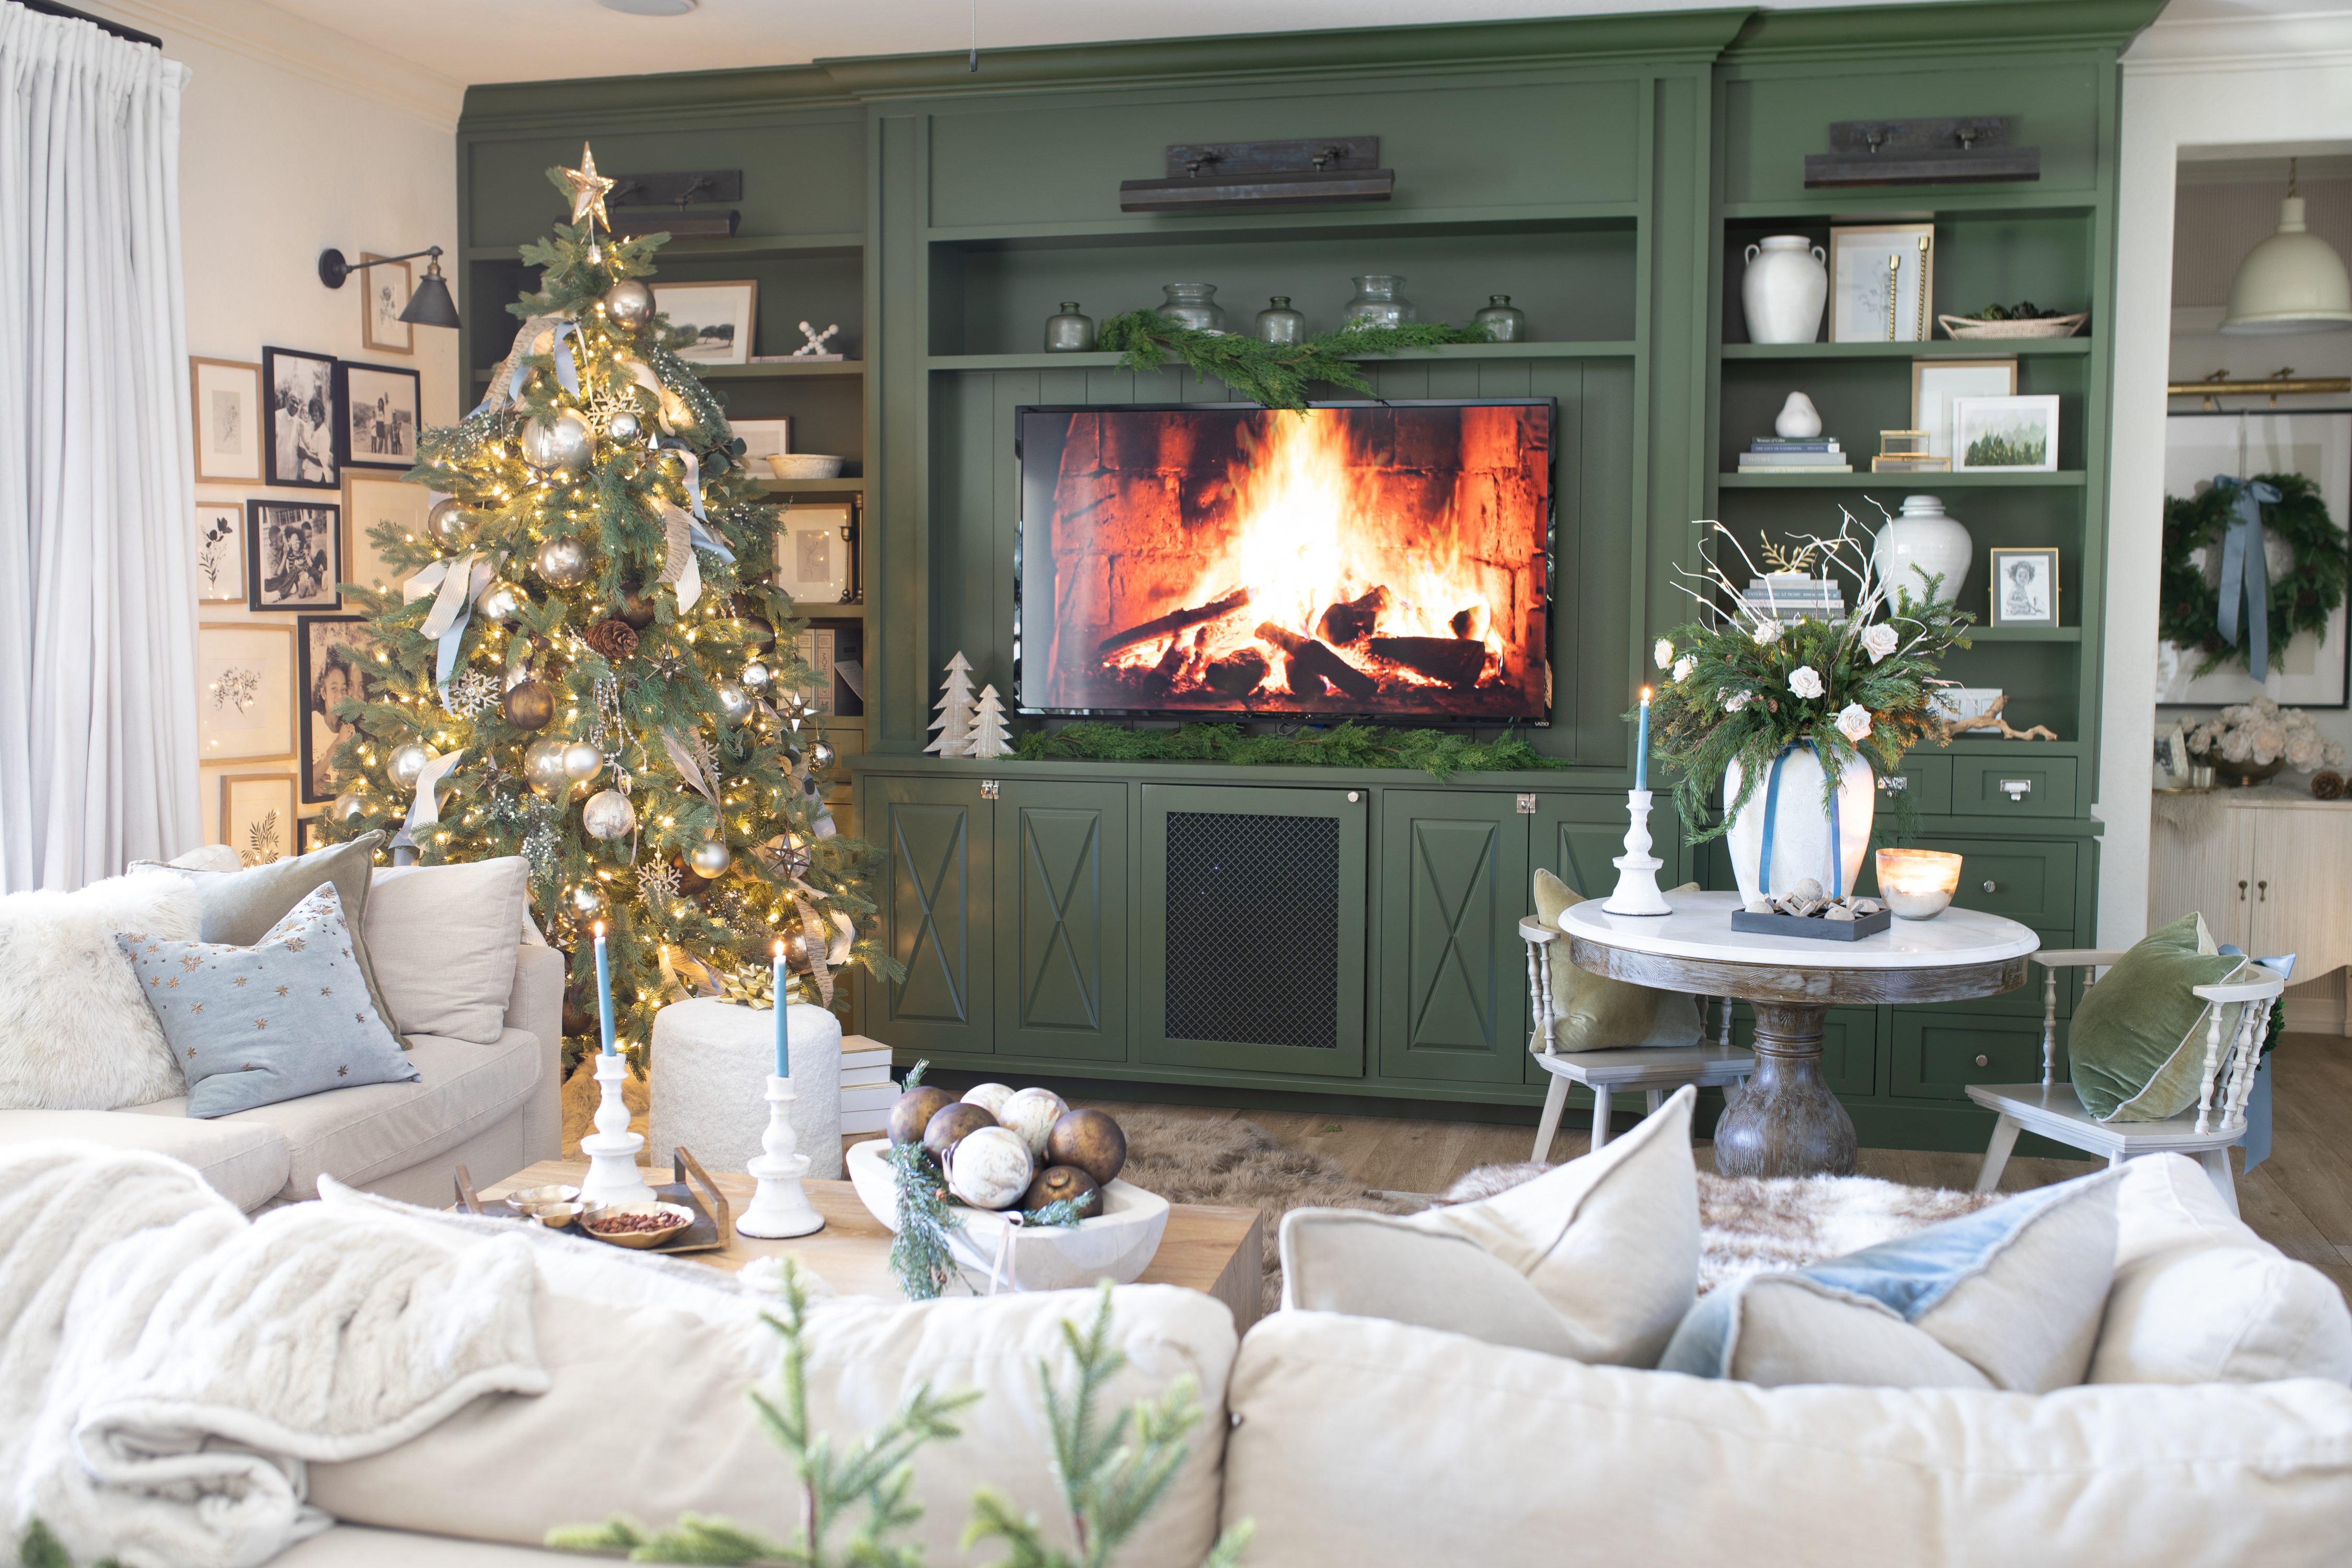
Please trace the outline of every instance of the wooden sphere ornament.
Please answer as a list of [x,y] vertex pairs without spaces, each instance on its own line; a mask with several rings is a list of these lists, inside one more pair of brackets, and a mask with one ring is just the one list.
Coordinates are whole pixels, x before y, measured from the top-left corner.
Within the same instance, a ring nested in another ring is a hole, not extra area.
[[535,679],[527,679],[509,688],[502,700],[502,713],[508,723],[526,731],[535,731],[545,728],[553,719],[555,712],[555,698],[550,688]]
[[982,1127],[966,1135],[950,1149],[942,1163],[950,1192],[971,1206],[994,1211],[1016,1205],[1034,1180],[1035,1163],[1033,1152],[1022,1136],[1003,1126]]
[[1079,1203],[1078,1215],[1081,1219],[1093,1217],[1101,1212],[1101,1195],[1098,1184],[1085,1171],[1073,1166],[1055,1163],[1039,1173],[1020,1201],[1019,1208],[1032,1213],[1055,1202],[1074,1200]]
[[1015,1092],[1012,1086],[995,1082],[986,1082],[975,1086],[964,1093],[962,1100],[979,1107],[989,1113],[992,1120],[1002,1121],[1001,1112],[1004,1104]]
[[1044,1152],[1051,1165],[1074,1167],[1086,1173],[1097,1185],[1106,1186],[1122,1171],[1128,1154],[1126,1136],[1118,1122],[1107,1113],[1088,1108],[1067,1111],[1053,1124]]
[[997,1114],[1000,1123],[1019,1134],[1033,1155],[1044,1154],[1054,1125],[1069,1109],[1060,1096],[1048,1089],[1034,1087],[1020,1090],[1007,1099]]
[[931,1119],[940,1110],[955,1102],[955,1098],[943,1089],[926,1085],[904,1092],[893,1105],[887,1126],[889,1141],[894,1145],[921,1142]]
[[950,1150],[968,1135],[983,1128],[998,1125],[993,1116],[977,1106],[959,1100],[942,1107],[926,1124],[922,1139],[923,1147],[935,1158],[944,1160]]

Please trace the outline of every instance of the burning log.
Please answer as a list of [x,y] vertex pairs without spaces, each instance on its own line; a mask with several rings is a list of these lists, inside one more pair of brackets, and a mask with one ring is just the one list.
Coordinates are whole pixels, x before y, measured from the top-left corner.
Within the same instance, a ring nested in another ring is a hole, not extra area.
[[1484,641],[1491,626],[1491,614],[1487,605],[1482,602],[1461,610],[1452,616],[1449,624],[1455,637],[1472,641]]
[[1145,689],[1150,695],[1163,696],[1173,689],[1187,660],[1187,654],[1182,638],[1175,638],[1143,683]]
[[1304,699],[1322,698],[1331,691],[1330,684],[1320,675],[1297,668],[1295,661],[1287,672],[1288,688],[1293,696]]
[[1203,674],[1202,682],[1208,689],[1229,700],[1242,700],[1255,691],[1270,672],[1270,661],[1255,648],[1246,648],[1237,653],[1210,664]]
[[1097,660],[1105,662],[1122,650],[1154,638],[1221,618],[1249,605],[1253,591],[1244,587],[1202,605],[1180,609],[1116,633],[1104,639],[1098,647]]
[[1487,652],[1483,642],[1442,637],[1405,637],[1370,639],[1369,649],[1375,657],[1386,658],[1460,690],[1474,687],[1483,668]]
[[1343,659],[1324,642],[1291,632],[1269,621],[1256,626],[1255,636],[1283,649],[1294,681],[1304,676],[1318,677],[1350,697],[1368,699],[1379,693],[1378,680]]
[[1374,587],[1354,600],[1334,604],[1328,607],[1318,625],[1323,637],[1331,644],[1344,646],[1357,643],[1371,635],[1394,603],[1388,588],[1384,585]]

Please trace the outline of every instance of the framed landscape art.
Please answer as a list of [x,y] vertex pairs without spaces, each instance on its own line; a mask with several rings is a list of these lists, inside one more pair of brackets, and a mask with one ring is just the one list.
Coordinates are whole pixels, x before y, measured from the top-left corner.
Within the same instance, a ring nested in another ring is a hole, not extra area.
[[257,483],[263,480],[264,426],[261,365],[255,363],[190,357],[192,389],[195,480],[205,483]]
[[652,285],[657,312],[667,316],[673,330],[692,327],[697,337],[686,346],[676,351],[679,358],[697,364],[745,364],[749,362],[756,322],[758,281],[751,279]]
[[337,584],[341,579],[341,506],[303,501],[253,500],[247,503],[247,605],[252,611],[331,611],[341,607]]
[[415,369],[365,365],[339,361],[335,366],[336,425],[336,457],[347,467],[403,472],[415,464],[420,426],[421,377]]
[[296,679],[295,637],[291,626],[242,623],[204,623],[199,626],[197,687],[201,762],[292,762],[296,753],[294,690]]
[[335,449],[335,361],[331,356],[266,346],[263,351],[262,382],[268,405],[263,437],[263,479],[270,486],[338,489],[340,482]]
[[2051,472],[2058,469],[2060,399],[2056,394],[2015,396],[1957,397],[1951,400],[1951,455],[1954,472]]

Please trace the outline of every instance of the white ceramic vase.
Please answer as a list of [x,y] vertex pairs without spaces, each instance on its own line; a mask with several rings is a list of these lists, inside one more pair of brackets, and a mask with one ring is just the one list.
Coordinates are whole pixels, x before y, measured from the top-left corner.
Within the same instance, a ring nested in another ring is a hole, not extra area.
[[1811,440],[1820,437],[1823,428],[1822,417],[1807,394],[1800,390],[1790,393],[1775,420],[1775,433],[1781,437],[1799,440]]
[[1874,551],[1876,571],[1892,601],[1896,588],[1907,590],[1916,602],[1926,602],[1928,580],[1940,578],[1935,597],[1947,603],[1958,599],[1973,559],[1973,542],[1965,526],[1947,514],[1938,496],[1913,495],[1904,498],[1901,513],[1878,532]]
[[1756,343],[1806,343],[1816,341],[1829,289],[1824,251],[1802,236],[1771,236],[1746,248],[1747,266],[1741,282],[1741,296],[1749,341]]
[[[1834,838],[1823,798],[1823,770],[1818,756],[1809,745],[1790,751],[1779,766],[1769,882],[1760,874],[1766,816],[1773,790],[1769,774],[1732,818],[1725,837],[1742,900],[1787,892],[1809,877],[1829,893],[1853,894],[1871,836],[1875,800],[1874,774],[1867,762],[1858,757],[1848,763],[1839,779],[1837,828]],[[1726,772],[1725,802],[1738,800],[1743,781],[1742,768],[1735,761]]]

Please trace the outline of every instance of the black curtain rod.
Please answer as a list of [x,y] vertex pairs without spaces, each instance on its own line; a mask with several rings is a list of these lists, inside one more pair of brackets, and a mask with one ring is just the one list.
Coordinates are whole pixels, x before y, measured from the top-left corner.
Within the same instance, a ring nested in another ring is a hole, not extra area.
[[107,19],[50,0],[13,0],[13,2],[38,14],[87,22],[113,36],[130,42],[162,48],[161,37],[135,30]]

